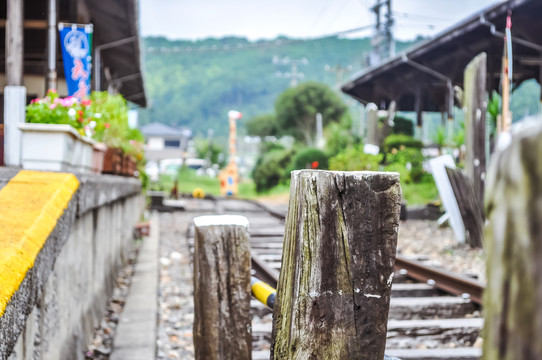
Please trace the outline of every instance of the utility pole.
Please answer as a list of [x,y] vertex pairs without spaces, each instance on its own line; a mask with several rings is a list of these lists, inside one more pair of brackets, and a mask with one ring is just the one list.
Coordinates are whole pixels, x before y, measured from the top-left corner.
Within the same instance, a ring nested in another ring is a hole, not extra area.
[[[380,64],[385,59],[395,55],[395,46],[393,38],[393,32],[392,30],[394,21],[391,6],[391,0],[376,0],[376,4],[370,9],[375,15],[376,19],[375,26],[375,32],[371,41],[371,44],[373,48],[369,55],[368,62],[370,67]],[[386,8],[385,16],[382,8]]]
[[336,78],[336,89],[340,94],[341,92],[340,87],[343,82],[344,78],[344,74],[345,75],[352,71],[352,65],[348,65],[344,67],[340,64],[333,67],[329,65],[325,65],[324,69],[326,71],[334,73]]
[[273,56],[273,64],[291,65],[291,72],[281,73],[283,72],[277,72],[276,75],[280,77],[291,78],[290,87],[296,87],[298,83],[298,79],[304,78],[304,73],[298,71],[298,64],[307,65],[309,63],[306,57],[299,59],[291,59],[288,57],[280,58],[277,56]]

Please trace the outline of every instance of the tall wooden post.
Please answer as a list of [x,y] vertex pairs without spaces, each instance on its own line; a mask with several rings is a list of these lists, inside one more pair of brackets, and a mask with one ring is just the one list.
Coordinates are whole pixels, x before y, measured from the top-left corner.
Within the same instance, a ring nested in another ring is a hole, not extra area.
[[23,23],[24,19],[23,10],[23,0],[7,0],[7,13],[6,34],[6,82],[8,86],[19,86],[23,85],[23,48],[24,50],[23,41]]
[[286,223],[283,256],[273,316],[273,344],[270,359],[349,359],[365,360],[383,359],[385,347],[391,284],[393,277],[401,196],[398,173],[358,172],[335,172],[311,170],[292,171],[289,208]]
[[194,219],[195,231],[194,275],[194,301],[195,315],[193,332],[196,360],[214,359],[219,360],[240,360],[251,359],[252,353],[252,338],[250,308],[251,293],[250,254],[248,230],[248,221],[246,217],[235,215],[220,215],[218,216],[201,216]]
[[465,171],[473,186],[475,196],[479,204],[483,204],[484,194],[484,185],[486,169],[486,138],[485,134],[486,130],[486,113],[487,109],[486,90],[486,65],[487,54],[481,53],[472,60],[464,71],[464,107],[466,108],[465,121],[465,138],[466,152]]
[[24,9],[23,0],[7,0],[7,10],[6,37],[5,41],[6,53],[5,74],[6,72],[6,85],[4,92],[4,164],[8,166],[20,166],[20,155],[21,137],[19,129],[17,127],[19,123],[24,122],[25,118],[26,90],[23,84],[24,54],[24,35],[23,31],[24,15]]
[[542,359],[542,313],[540,305],[542,301],[542,197],[542,161],[542,126],[538,125],[519,134],[503,152],[494,155],[488,175],[486,198],[486,212],[488,223],[486,230],[487,267],[488,279],[484,299],[484,360]]

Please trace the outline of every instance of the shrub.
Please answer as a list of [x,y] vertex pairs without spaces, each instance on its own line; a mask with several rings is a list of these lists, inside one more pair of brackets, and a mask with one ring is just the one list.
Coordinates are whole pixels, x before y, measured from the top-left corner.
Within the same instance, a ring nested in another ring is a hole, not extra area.
[[378,171],[380,167],[380,162],[382,161],[383,155],[382,154],[374,155],[364,153],[360,146],[356,146],[345,150],[329,160],[329,170],[350,171],[360,171],[364,170],[371,171]]
[[414,136],[414,125],[412,121],[406,118],[398,116],[395,116],[394,121],[394,126],[392,130],[393,135],[394,134],[402,134],[410,136]]
[[314,148],[306,148],[301,150],[295,155],[293,163],[295,169],[304,169],[308,168],[321,169],[328,169],[328,158],[326,154],[322,151],[318,149]]
[[420,141],[410,136],[402,134],[392,134],[385,138],[383,145],[383,153],[389,153],[392,149],[403,150],[403,148],[412,148],[419,149],[423,148],[423,143]]
[[401,180],[407,183],[414,182],[416,183],[421,181],[425,173],[423,166],[424,157],[420,149],[414,148],[406,148],[402,150],[395,150],[388,154],[387,153],[386,159],[388,164],[385,168],[386,171],[391,171],[398,172],[401,176]]
[[286,168],[291,161],[293,152],[292,150],[277,149],[269,152],[262,152],[262,154],[258,160],[253,170],[252,175],[256,187],[256,191],[259,193],[270,189],[279,184],[284,179],[285,173],[284,169]]

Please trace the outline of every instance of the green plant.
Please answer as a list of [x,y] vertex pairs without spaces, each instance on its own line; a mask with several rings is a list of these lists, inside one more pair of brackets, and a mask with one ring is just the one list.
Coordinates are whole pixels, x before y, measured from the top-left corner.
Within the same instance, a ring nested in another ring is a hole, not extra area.
[[60,98],[58,94],[55,90],[49,90],[44,98],[39,98],[32,100],[30,104],[26,107],[26,122],[31,123],[66,124],[70,125],[74,128],[82,135],[90,136],[91,132],[91,127],[94,119],[91,103],[87,98],[81,101],[77,98],[73,97]]
[[318,112],[322,115],[323,127],[331,122],[340,120],[347,110],[341,98],[330,88],[325,84],[314,82],[306,82],[294,88],[289,88],[279,95],[275,103],[275,111],[277,124],[284,134],[291,135],[306,145],[312,144],[315,136],[316,122],[316,116]]
[[464,122],[461,122],[460,125],[460,129],[456,131],[454,135],[453,136],[452,140],[455,146],[459,147],[464,144],[465,140],[465,126]]
[[336,155],[347,148],[353,146],[358,140],[352,134],[351,127],[352,129],[352,118],[348,112],[341,120],[340,122],[332,122],[326,127],[324,131],[326,140],[326,151],[328,155],[332,156]]
[[195,141],[195,147],[198,157],[202,159],[206,159],[208,158],[211,164],[217,164],[221,167],[225,166],[225,159],[220,159],[220,154],[223,154],[224,152],[221,146],[220,146],[214,142],[209,143],[207,139],[196,138]]
[[488,102],[487,109],[487,111],[489,115],[489,121],[490,127],[489,131],[491,135],[494,135],[496,131],[497,123],[497,118],[500,112],[500,106],[501,98],[499,94],[495,91],[493,91],[491,96]]
[[256,191],[259,193],[270,189],[279,184],[283,180],[285,179],[285,170],[290,162],[292,161],[293,150],[273,150],[269,152],[263,152],[259,159],[257,161],[252,173],[252,177],[256,186]]
[[434,143],[438,146],[439,152],[440,153],[442,152],[442,148],[447,145],[446,142],[446,134],[445,129],[443,126],[439,126],[437,130],[434,137],[433,138]]
[[401,176],[401,180],[407,183],[414,182],[420,182],[422,179],[425,173],[423,166],[424,157],[420,149],[414,148],[405,148],[402,150],[395,150],[388,154],[387,153],[386,160],[387,164],[385,168],[386,171],[393,171],[398,172]]
[[293,163],[294,169],[305,169],[309,168],[316,169],[324,169],[324,170],[328,168],[328,158],[326,154],[322,151],[318,149],[314,148],[304,148],[298,152],[294,157]]
[[109,147],[122,147],[124,143],[129,142],[129,137],[128,114],[128,109],[125,99],[119,94],[113,95],[106,92],[93,92],[90,97],[91,102],[91,108],[93,112],[96,123],[93,138],[98,141],[104,143]]
[[329,170],[350,171],[359,171],[363,170],[372,171],[378,171],[380,167],[380,164],[383,158],[383,154],[373,155],[364,153],[361,146],[357,146],[345,150],[333,157],[329,161]]
[[394,125],[392,129],[392,133],[395,134],[402,134],[410,136],[414,136],[414,126],[413,122],[409,119],[399,116],[395,116],[394,121]]
[[383,153],[389,153],[393,149],[401,150],[404,148],[414,148],[419,149],[423,148],[423,143],[420,141],[410,136],[402,134],[391,134],[384,139],[383,146]]

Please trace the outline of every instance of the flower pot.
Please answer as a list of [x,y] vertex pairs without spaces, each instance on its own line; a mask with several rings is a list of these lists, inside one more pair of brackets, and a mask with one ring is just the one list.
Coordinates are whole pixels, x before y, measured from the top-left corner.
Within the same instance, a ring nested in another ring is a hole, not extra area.
[[73,127],[69,125],[59,124],[45,124],[24,123],[17,125],[22,133],[22,149],[21,153],[22,161],[22,165],[24,169],[51,171],[62,171],[73,172],[78,170],[74,168],[74,156],[76,144],[80,140],[80,136]]
[[90,139],[83,137],[79,137],[79,140],[75,142],[74,151],[72,158],[72,168],[76,171],[83,173],[87,173],[92,171],[93,151],[93,147],[96,142]]
[[123,159],[122,170],[122,175],[127,176],[134,176],[134,175],[136,168],[136,163],[134,159],[131,155],[124,155]]
[[122,163],[123,153],[122,149],[118,148],[108,148],[105,153],[102,173],[109,174],[120,175],[122,170]]
[[105,154],[107,150],[107,146],[105,144],[101,143],[97,143],[93,145],[92,162],[92,172],[99,173],[101,173],[103,169]]

